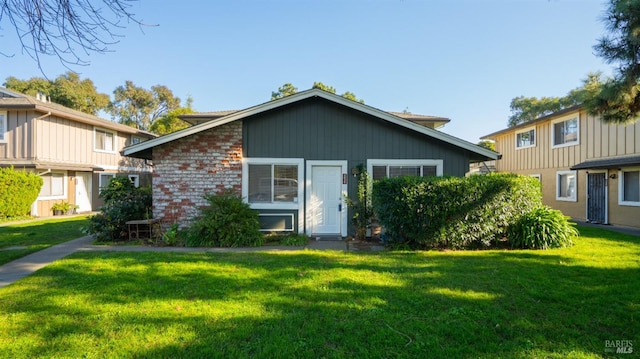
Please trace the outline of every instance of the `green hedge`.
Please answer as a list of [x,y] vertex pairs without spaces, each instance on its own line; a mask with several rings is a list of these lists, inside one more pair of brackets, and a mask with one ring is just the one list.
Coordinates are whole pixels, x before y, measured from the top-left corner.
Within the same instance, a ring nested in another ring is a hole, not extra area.
[[35,173],[19,170],[12,168],[0,168],[0,218],[8,218],[29,215],[32,203],[36,200],[43,184],[43,179]]
[[451,177],[400,177],[376,181],[373,186],[373,206],[378,219],[385,229],[387,238],[392,245],[416,249],[439,248],[462,248],[491,246],[497,240],[503,238],[508,227],[528,211],[541,206],[541,196],[539,180],[531,177],[500,173],[483,176],[472,176],[467,178]]

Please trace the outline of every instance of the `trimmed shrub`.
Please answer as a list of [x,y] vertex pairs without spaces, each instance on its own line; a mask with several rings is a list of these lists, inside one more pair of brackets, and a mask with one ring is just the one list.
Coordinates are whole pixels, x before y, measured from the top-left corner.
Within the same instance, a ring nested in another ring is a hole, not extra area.
[[571,237],[579,235],[574,223],[570,222],[568,216],[566,216],[560,211],[552,209],[546,206],[542,206],[536,208],[522,216],[508,228],[507,235],[508,242],[511,244],[512,248],[535,249],[543,249],[563,247],[567,247],[572,245]]
[[201,208],[201,212],[189,229],[186,241],[186,247],[232,247],[261,246],[264,242],[264,237],[260,231],[260,225],[258,219],[258,213],[250,208],[236,193],[229,191],[218,194],[208,194],[203,197],[209,204]]
[[483,176],[472,176],[467,178],[451,177],[423,177],[407,176],[381,180],[374,183],[373,192],[373,206],[380,223],[384,226],[388,243],[392,246],[415,249],[487,247],[504,237],[507,228],[531,208],[541,207],[541,198],[540,185],[537,179],[531,177],[500,173]]
[[105,202],[99,213],[91,217],[86,232],[95,236],[98,242],[121,241],[128,240],[129,235],[126,222],[133,220],[148,219],[152,217],[151,209],[152,203],[151,187],[135,187],[129,178],[125,176],[117,176],[110,181],[107,187],[101,191],[100,196]]
[[30,214],[31,205],[37,198],[43,184],[43,180],[38,174],[21,170],[16,170],[12,167],[7,168],[0,168],[0,218],[7,218],[23,216]]

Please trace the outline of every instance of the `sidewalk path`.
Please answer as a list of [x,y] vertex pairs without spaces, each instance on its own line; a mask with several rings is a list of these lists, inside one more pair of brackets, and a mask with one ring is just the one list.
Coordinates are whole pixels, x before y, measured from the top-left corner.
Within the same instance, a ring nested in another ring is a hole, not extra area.
[[342,240],[310,240],[306,246],[270,246],[239,248],[215,248],[171,247],[125,246],[93,245],[93,236],[86,236],[59,244],[31,254],[0,266],[0,288],[4,287],[35,272],[53,262],[77,251],[106,251],[129,252],[245,252],[268,251],[289,251],[309,249],[316,250],[381,251],[384,247],[363,242],[346,242]]
[[56,260],[60,259],[76,251],[80,248],[90,245],[93,241],[92,236],[87,236],[55,245],[40,251],[33,253],[0,266],[0,288],[8,285],[20,279],[25,277]]

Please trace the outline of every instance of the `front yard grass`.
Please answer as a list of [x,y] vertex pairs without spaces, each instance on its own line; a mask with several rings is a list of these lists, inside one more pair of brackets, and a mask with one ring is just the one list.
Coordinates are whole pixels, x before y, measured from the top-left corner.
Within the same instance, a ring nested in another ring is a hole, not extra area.
[[88,216],[81,215],[69,217],[64,216],[60,217],[40,220],[34,220],[10,224],[3,224],[0,228],[0,265],[25,256],[29,254],[63,242],[84,236],[82,228],[88,224]]
[[349,253],[333,251],[256,252],[248,253],[167,253],[81,252],[59,261],[14,284],[0,289],[0,357],[119,358],[143,357],[164,358],[419,358],[596,358],[617,356],[607,351],[605,340],[631,340],[634,346],[632,355],[618,354],[620,358],[633,358],[640,348],[640,238],[582,226],[574,247],[542,251],[480,251]]

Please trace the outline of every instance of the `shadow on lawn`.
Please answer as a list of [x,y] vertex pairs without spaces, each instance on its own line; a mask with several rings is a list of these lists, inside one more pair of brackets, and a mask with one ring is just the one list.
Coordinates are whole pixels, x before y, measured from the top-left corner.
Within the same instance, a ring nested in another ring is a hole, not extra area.
[[[34,320],[26,322],[14,335],[34,335],[34,326],[47,322],[47,329],[40,332],[42,346],[27,354],[49,353],[51,339],[87,335],[97,342],[113,336],[136,335],[134,344],[117,350],[115,356],[156,357],[428,357],[506,357],[604,355],[604,340],[639,340],[640,272],[638,268],[595,268],[576,263],[561,254],[519,251],[355,254],[305,251],[284,253],[259,252],[239,255],[231,253],[80,253],[36,273],[38,302],[32,301],[30,280],[18,288],[25,293],[15,295],[26,300],[0,299],[0,309],[6,313],[30,311]],[[139,306],[139,311],[124,308],[118,313],[103,313],[101,307],[114,304]],[[90,302],[85,305],[65,305],[61,298],[76,296]],[[117,337],[99,345],[98,351],[117,345]],[[148,303],[163,303],[168,309],[156,310]],[[161,338],[168,333],[175,337]]]

